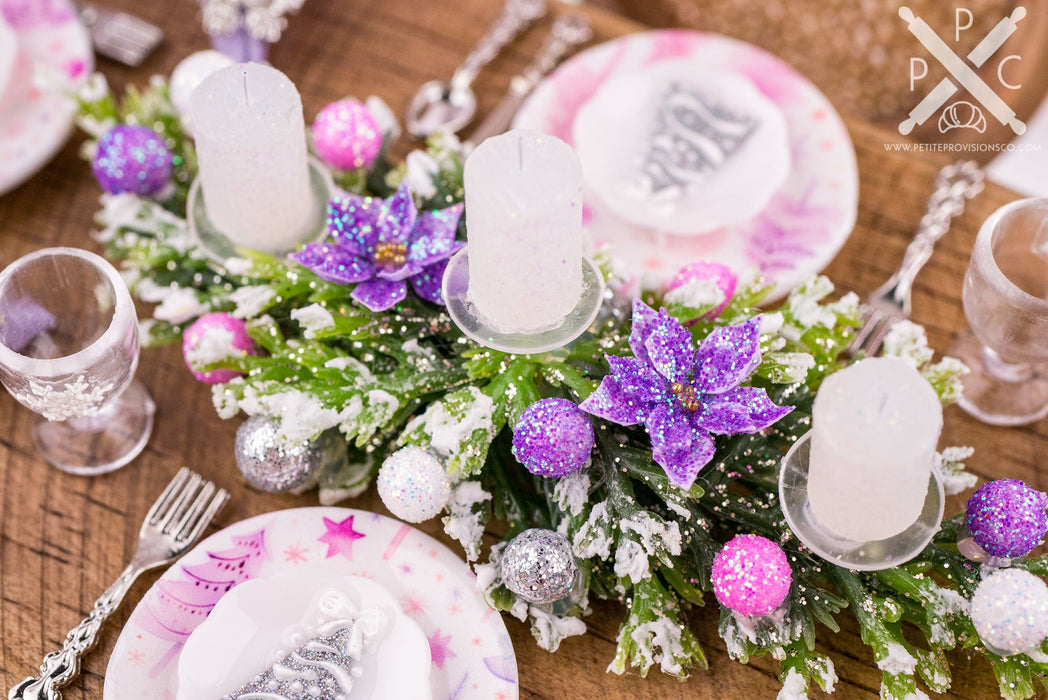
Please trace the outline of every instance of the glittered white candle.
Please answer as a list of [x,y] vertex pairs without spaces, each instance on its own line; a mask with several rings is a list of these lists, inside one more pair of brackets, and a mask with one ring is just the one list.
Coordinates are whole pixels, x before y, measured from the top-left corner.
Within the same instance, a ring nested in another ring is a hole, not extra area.
[[813,407],[808,484],[808,495],[813,513],[819,521],[837,535],[857,541],[877,541],[898,534],[917,521],[924,504],[938,440],[943,425],[942,408],[934,389],[917,371],[903,361],[895,358],[870,358],[829,376],[818,391]]
[[464,170],[465,204],[469,268],[469,299],[492,327],[502,332],[537,332],[557,326],[576,306],[582,293],[582,176],[579,161],[571,147],[556,138],[534,130],[514,130],[483,141],[468,157]]
[[313,217],[315,204],[311,193],[302,105],[297,89],[283,73],[266,65],[249,63],[235,65],[214,72],[200,83],[190,98],[190,114],[194,129],[202,192],[208,218],[217,229],[236,245],[269,252],[279,252],[295,246]]

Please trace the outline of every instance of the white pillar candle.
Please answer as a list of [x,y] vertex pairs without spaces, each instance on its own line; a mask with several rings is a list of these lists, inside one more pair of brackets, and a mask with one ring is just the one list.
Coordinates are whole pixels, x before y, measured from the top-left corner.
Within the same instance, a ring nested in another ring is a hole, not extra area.
[[247,62],[216,71],[203,80],[190,97],[190,115],[194,128],[202,192],[208,218],[217,229],[236,245],[274,253],[292,248],[301,238],[314,214],[315,205],[311,192],[302,104],[296,87],[284,74],[266,65]]
[[829,376],[818,391],[813,408],[808,481],[808,496],[815,517],[837,535],[857,541],[877,541],[898,534],[917,521],[925,501],[936,448],[943,423],[941,403],[929,383],[914,368],[896,358],[870,358]]
[[576,307],[582,292],[582,175],[578,158],[568,145],[556,138],[534,130],[516,130],[485,140],[469,155],[464,168],[465,204],[469,268],[469,298],[488,323],[499,332],[536,332],[555,327]]

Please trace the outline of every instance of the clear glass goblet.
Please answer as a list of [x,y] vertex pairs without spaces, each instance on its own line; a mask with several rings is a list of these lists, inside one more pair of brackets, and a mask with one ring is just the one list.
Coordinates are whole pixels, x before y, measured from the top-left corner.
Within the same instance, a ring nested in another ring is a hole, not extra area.
[[33,427],[33,439],[45,459],[60,470],[81,475],[103,474],[125,465],[143,449],[151,432],[155,406],[144,386],[133,380],[139,355],[138,321],[130,294],[118,272],[99,255],[75,248],[47,248],[22,257],[0,271],[0,381],[19,402],[39,415]]
[[1011,426],[1028,424],[1048,415],[1048,250],[1048,198],[1034,198],[1015,201],[999,209],[986,220],[979,231],[963,285],[963,306],[971,329],[959,333],[948,352],[966,362],[971,371],[964,379],[964,392],[959,404],[972,416],[988,424]]

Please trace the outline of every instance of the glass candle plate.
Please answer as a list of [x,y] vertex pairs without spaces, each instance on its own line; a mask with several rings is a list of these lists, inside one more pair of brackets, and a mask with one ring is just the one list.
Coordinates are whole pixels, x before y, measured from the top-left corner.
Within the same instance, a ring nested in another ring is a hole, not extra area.
[[943,515],[945,498],[941,475],[934,467],[929,478],[927,496],[920,514],[912,525],[895,536],[882,540],[863,542],[848,539],[837,535],[820,522],[812,510],[808,496],[808,480],[810,432],[797,440],[782,461],[779,484],[780,506],[790,528],[804,544],[821,557],[837,565],[854,570],[879,570],[897,566],[913,558],[925,548],[939,529]]

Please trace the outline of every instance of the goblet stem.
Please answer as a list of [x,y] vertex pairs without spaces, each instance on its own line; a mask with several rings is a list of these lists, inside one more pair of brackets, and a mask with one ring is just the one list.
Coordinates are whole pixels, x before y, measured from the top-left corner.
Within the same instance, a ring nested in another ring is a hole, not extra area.
[[1021,382],[1031,379],[1034,373],[1034,367],[1028,363],[1009,363],[1002,359],[1000,355],[990,347],[983,345],[982,352],[983,367],[988,374],[998,380],[1005,382]]

